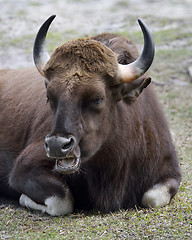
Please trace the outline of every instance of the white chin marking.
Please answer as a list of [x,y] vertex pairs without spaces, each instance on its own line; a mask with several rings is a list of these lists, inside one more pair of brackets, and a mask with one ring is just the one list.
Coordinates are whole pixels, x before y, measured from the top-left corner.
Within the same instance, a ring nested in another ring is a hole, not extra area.
[[171,195],[169,192],[169,187],[167,185],[158,183],[160,184],[157,184],[153,186],[153,187],[146,192],[144,194],[142,200],[142,205],[145,207],[149,207],[156,208],[165,206],[170,203]]
[[56,196],[52,196],[47,198],[45,201],[45,205],[38,204],[36,203],[27,196],[24,194],[21,195],[19,201],[19,202],[21,206],[36,210],[40,210],[41,212],[50,214],[52,216],[56,216],[65,215],[73,212],[73,199],[71,194],[69,190],[66,190],[66,197],[64,198],[63,199]]

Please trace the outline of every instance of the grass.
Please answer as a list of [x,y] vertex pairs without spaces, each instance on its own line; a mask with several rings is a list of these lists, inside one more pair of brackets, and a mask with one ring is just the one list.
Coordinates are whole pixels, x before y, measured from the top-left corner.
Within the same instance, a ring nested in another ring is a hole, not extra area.
[[[154,19],[153,25],[160,27],[154,34],[155,41],[157,46],[155,60],[150,73],[154,80],[164,85],[154,85],[155,89],[166,114],[177,150],[179,155],[183,178],[178,193],[168,206],[158,209],[142,209],[138,208],[111,213],[104,215],[98,212],[81,212],[62,217],[51,217],[47,215],[21,208],[16,202],[0,199],[0,239],[47,239],[132,239],[191,239],[192,233],[192,155],[192,84],[189,83],[189,77],[187,71],[187,67],[192,61],[191,55],[192,51],[191,28],[184,28],[184,21],[176,20],[176,23],[181,25],[172,29],[170,19]],[[48,48],[51,52],[58,44],[60,44],[67,39],[62,39],[62,34],[58,32],[54,33],[49,33]],[[31,41],[31,36],[21,36],[16,39],[12,39],[6,43],[6,46],[10,45],[25,48],[27,40]],[[128,35],[137,43],[142,44],[142,36],[139,30]],[[71,30],[68,34],[77,35],[75,31]],[[176,80],[186,84],[178,85]],[[163,25],[171,26],[164,30]],[[178,45],[178,41],[182,41],[182,45]],[[5,44],[2,41],[1,47]],[[122,34],[127,35],[127,33]]]
[[[92,239],[160,239],[190,239],[191,224],[192,224],[190,216],[192,210],[190,205],[186,205],[182,197],[182,192],[186,191],[185,187],[182,187],[180,196],[174,199],[171,205],[165,207],[160,209],[132,209],[128,211],[124,211],[124,210],[114,213],[103,215],[99,213],[80,213],[72,214],[66,217],[52,217],[34,212],[27,212],[22,209],[11,206],[6,207],[2,210],[0,218],[1,225],[0,225],[2,240],[3,238],[16,239]],[[6,211],[9,214],[5,214]]]

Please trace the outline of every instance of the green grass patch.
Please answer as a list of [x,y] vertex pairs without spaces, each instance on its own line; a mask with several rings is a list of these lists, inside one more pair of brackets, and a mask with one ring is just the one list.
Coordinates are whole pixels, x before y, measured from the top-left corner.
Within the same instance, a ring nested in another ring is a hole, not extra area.
[[174,41],[177,40],[181,39],[179,40],[185,40],[183,39],[191,37],[191,33],[189,32],[181,32],[179,28],[171,28],[169,29],[165,29],[158,31],[153,34],[154,38],[156,44],[163,44],[161,43],[167,44],[171,44],[173,40]]
[[12,239],[131,239],[186,239],[190,237],[190,227],[191,223],[190,214],[192,209],[190,205],[186,205],[182,200],[182,196],[179,196],[173,200],[171,205],[160,209],[132,209],[128,211],[124,211],[124,210],[114,213],[103,215],[99,213],[80,213],[74,214],[64,217],[51,217],[33,212],[28,212],[21,209],[11,209],[10,207],[6,209],[7,213],[5,218],[0,218],[1,226],[1,236],[6,238],[6,236]]

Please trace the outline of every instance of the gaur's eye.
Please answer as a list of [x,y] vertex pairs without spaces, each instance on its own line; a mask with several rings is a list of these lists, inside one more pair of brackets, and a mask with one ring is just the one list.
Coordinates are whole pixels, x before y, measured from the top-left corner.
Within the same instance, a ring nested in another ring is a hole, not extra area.
[[47,95],[47,103],[50,103],[51,105],[52,101]]
[[87,96],[86,94],[82,100],[81,105],[85,112],[86,111],[88,110],[97,112],[102,110],[104,106],[105,96],[102,92],[96,93],[96,91],[92,92],[91,91],[87,93],[89,94]]
[[103,102],[103,98],[99,98],[92,101],[92,103],[96,105],[98,105],[102,103]]
[[53,111],[54,108],[55,110],[56,105],[56,101],[57,103],[56,99],[53,99],[48,96],[47,97],[47,104],[49,104]]
[[49,103],[50,101],[50,100],[47,96],[47,100],[46,103]]

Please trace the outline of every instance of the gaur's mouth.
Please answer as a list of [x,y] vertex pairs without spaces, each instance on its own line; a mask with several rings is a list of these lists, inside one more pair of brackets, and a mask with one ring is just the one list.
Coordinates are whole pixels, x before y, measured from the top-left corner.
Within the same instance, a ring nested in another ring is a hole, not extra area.
[[78,171],[80,164],[81,160],[80,162],[80,157],[70,156],[60,159],[58,159],[56,160],[56,164],[55,166],[57,171],[64,174],[70,174],[75,172]]

